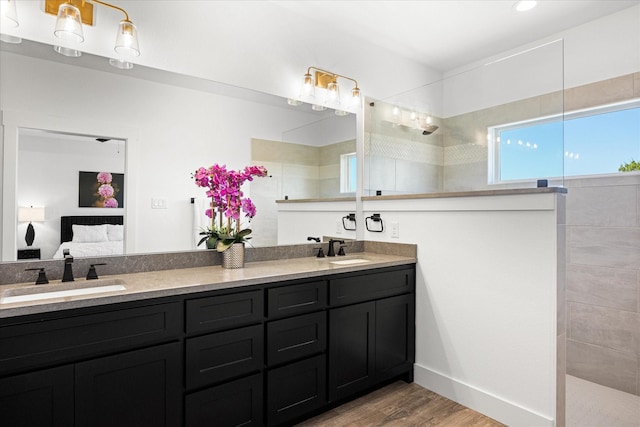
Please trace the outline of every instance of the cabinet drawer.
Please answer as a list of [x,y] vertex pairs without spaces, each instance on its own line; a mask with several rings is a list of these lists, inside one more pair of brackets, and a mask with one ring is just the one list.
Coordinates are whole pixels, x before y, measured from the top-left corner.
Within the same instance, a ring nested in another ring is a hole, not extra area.
[[326,359],[324,355],[315,357],[268,371],[267,376],[267,425],[271,426],[280,424],[310,413],[323,406],[327,403],[326,384]]
[[262,320],[264,311],[263,304],[263,290],[255,290],[257,291],[246,292],[188,300],[186,302],[186,333],[217,331],[246,325],[257,322]]
[[324,311],[271,322],[267,324],[267,361],[268,365],[273,365],[301,358],[324,351],[326,347],[326,313]]
[[368,274],[363,274],[346,277],[337,278],[330,281],[329,300],[331,306],[335,306],[382,298],[389,296],[402,294],[413,291],[415,287],[415,272],[414,268],[403,268],[397,270],[385,271]]
[[327,285],[325,281],[315,281],[317,282],[306,283],[298,285],[292,285],[268,289],[267,292],[267,317],[274,318],[306,313],[327,307]]
[[219,427],[230,427],[241,426],[245,427],[256,426],[262,426],[263,410],[263,387],[262,374],[258,374],[188,395],[185,399],[185,427],[197,427],[211,425]]
[[262,368],[263,362],[263,329],[262,324],[238,329],[206,335],[201,337],[186,339],[186,386],[190,389],[220,382],[256,371]]
[[177,337],[182,329],[180,302],[163,304],[80,315],[67,314],[66,318],[52,319],[5,326],[0,328],[0,375],[26,368],[32,369],[61,362],[69,362],[82,357],[98,355],[115,350],[121,350]]

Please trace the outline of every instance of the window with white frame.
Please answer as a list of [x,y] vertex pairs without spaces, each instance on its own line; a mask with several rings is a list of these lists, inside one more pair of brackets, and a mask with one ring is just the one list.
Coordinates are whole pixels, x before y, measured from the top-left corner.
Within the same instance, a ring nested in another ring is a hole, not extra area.
[[567,113],[556,115],[522,122],[489,127],[488,134],[492,153],[489,157],[489,183],[495,183],[530,179],[609,174],[618,173],[624,166],[640,161],[640,98],[636,100]]
[[340,158],[341,171],[340,174],[340,193],[352,193],[356,192],[356,187],[357,167],[357,163],[356,152],[350,153],[342,154]]

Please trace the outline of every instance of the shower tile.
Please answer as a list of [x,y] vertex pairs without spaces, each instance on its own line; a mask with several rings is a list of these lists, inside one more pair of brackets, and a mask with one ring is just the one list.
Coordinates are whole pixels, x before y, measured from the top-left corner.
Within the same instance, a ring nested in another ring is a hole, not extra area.
[[569,337],[574,340],[628,353],[640,353],[640,314],[632,312],[577,303],[569,303]]
[[631,311],[637,311],[637,296],[638,286],[637,279],[638,271],[634,270],[584,265],[577,265],[569,264],[567,268],[567,301]]
[[638,358],[636,354],[617,351],[571,340],[567,340],[567,373],[574,376],[629,393],[637,394],[636,387],[638,371]]
[[626,100],[632,98],[634,91],[634,76],[631,74],[626,75],[606,80],[565,90],[565,111],[570,111]]
[[637,205],[637,187],[633,185],[625,186],[587,187],[572,188],[567,197],[567,225],[591,225],[625,227],[637,225],[636,211]]
[[598,266],[605,266],[630,269],[640,269],[640,228],[576,227],[567,227],[567,262],[571,264],[584,264]]

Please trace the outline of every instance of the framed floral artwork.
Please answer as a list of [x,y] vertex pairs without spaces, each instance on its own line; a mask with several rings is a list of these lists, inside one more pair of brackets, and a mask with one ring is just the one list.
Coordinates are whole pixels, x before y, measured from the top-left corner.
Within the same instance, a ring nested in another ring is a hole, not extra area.
[[102,172],[93,172],[79,171],[79,207],[112,208],[124,208],[124,174],[120,173]]

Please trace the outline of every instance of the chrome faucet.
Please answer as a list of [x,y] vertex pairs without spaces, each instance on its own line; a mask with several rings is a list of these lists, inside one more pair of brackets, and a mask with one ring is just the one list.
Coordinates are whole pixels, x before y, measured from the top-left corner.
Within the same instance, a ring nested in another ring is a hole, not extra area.
[[72,268],[72,264],[74,259],[72,255],[70,255],[70,253],[68,249],[64,249],[66,250],[63,250],[64,260],[65,265],[64,266],[64,271],[62,281],[63,282],[75,281],[74,280]]
[[338,242],[336,243],[344,244],[344,240],[338,240],[330,239],[329,242],[329,246],[327,256],[331,257],[336,256],[334,247],[334,243]]

